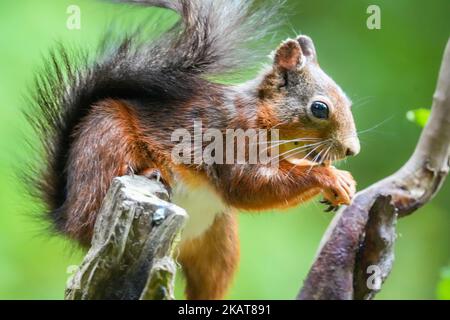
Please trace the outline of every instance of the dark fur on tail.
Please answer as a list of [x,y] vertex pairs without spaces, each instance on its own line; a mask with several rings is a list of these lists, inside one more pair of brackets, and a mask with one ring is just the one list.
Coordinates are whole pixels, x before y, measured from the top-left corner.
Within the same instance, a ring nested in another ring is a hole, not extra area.
[[61,44],[50,54],[41,73],[37,76],[34,93],[31,100],[32,107],[27,116],[41,138],[44,153],[41,165],[36,167],[28,177],[33,182],[35,194],[46,203],[50,218],[55,224],[57,230],[63,231],[66,218],[64,211],[68,183],[66,170],[72,142],[72,134],[94,104],[108,98],[152,101],[184,101],[201,89],[202,79],[232,72],[258,59],[254,51],[247,51],[249,43],[267,34],[268,20],[275,11],[275,5],[264,8],[254,6],[250,1],[222,0],[209,0],[197,1],[182,0],[166,1],[162,0],[144,1],[117,1],[169,8],[178,12],[182,18],[176,25],[149,44],[138,40],[145,36],[136,32],[119,40],[107,35],[103,40],[94,60],[84,52],[65,49]]

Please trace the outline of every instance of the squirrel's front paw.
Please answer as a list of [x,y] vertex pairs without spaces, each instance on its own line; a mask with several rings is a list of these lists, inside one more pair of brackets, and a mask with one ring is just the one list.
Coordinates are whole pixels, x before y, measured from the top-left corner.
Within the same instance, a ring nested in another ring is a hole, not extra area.
[[335,210],[341,205],[349,205],[354,196],[356,189],[356,183],[352,176],[349,172],[345,171],[339,170],[333,167],[329,167],[330,171],[327,183],[323,186],[322,191],[324,199],[321,203],[328,204],[329,208],[325,211],[330,211]]

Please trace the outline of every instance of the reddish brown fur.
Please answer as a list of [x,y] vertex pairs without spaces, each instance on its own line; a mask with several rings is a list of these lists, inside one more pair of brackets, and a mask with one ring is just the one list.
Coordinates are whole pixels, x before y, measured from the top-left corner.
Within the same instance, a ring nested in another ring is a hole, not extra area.
[[[149,140],[145,140],[136,116],[131,108],[123,102],[109,100],[92,107],[92,111],[76,129],[73,135],[74,142],[70,152],[68,167],[68,192],[69,196],[65,204],[67,208],[67,220],[65,230],[72,237],[80,240],[85,245],[89,245],[98,210],[111,182],[113,177],[126,174],[129,168],[138,173],[150,167],[156,167],[154,160],[158,158],[154,151],[157,144],[152,142],[152,150],[149,149]],[[159,164],[164,162],[159,161],[158,168],[164,173],[165,169]]]
[[[335,199],[342,195],[341,187],[338,178],[337,170],[332,167],[320,166],[296,166],[286,161],[281,161],[278,169],[257,165],[247,166],[244,171],[240,166],[234,166],[226,167],[222,173],[220,182],[223,187],[219,190],[228,203],[234,207],[246,210],[264,210],[276,208],[286,208],[300,203],[309,199],[323,190],[329,191],[329,194],[336,194],[335,198],[330,199],[333,203],[340,202]],[[262,169],[273,170],[273,174],[267,176],[258,171]],[[353,179],[350,179],[347,183],[351,183]]]
[[187,283],[186,292],[187,298],[196,300],[203,299],[219,299],[223,298],[229,287],[239,261],[239,248],[238,227],[236,219],[235,212],[226,212],[216,217],[212,226],[200,237],[186,242],[182,245],[179,260],[182,263]]

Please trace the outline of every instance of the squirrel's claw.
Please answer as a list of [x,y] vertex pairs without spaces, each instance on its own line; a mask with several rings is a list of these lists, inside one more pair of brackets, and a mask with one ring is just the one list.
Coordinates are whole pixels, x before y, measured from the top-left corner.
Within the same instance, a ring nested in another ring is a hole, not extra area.
[[135,172],[131,164],[127,163],[129,164],[124,165],[122,169],[122,175],[125,175],[134,176]]
[[325,212],[336,212],[339,208],[339,206],[333,205],[330,201],[326,199],[323,199],[319,201],[319,203],[324,204],[328,206],[324,211]]
[[165,186],[169,193],[170,198],[172,194],[172,189],[170,185],[167,180],[164,179],[160,170],[156,168],[149,168],[144,170],[140,173],[140,174],[151,180],[154,180],[161,183]]
[[327,206],[329,207],[325,209],[324,212],[336,212],[339,208],[339,206],[335,206],[331,205],[329,206]]
[[146,172],[144,172],[144,176],[149,179],[152,180],[156,180],[154,181],[160,182],[161,180],[161,175],[162,177],[160,170],[156,169],[151,169]]
[[356,184],[353,178],[349,172],[338,170],[334,168],[330,167],[331,168],[329,172],[330,175],[328,183],[322,191],[324,198],[327,202],[320,202],[327,205],[333,208],[327,208],[326,212],[337,211],[340,205],[347,205],[351,203],[351,201],[355,194],[356,190]]

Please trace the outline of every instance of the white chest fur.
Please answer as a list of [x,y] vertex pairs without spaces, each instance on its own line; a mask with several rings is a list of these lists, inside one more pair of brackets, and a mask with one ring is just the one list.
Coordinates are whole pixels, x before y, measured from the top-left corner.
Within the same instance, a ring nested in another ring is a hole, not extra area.
[[226,206],[218,195],[206,184],[195,187],[188,186],[180,180],[178,180],[173,191],[172,202],[185,209],[189,217],[181,237],[181,241],[196,238],[206,231],[213,223],[216,216],[223,213],[226,209]]

